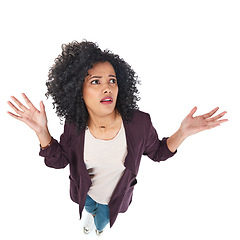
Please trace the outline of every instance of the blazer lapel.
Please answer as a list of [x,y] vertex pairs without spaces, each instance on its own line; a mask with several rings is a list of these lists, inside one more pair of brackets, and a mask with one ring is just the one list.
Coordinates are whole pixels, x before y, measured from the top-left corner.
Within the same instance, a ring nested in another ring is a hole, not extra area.
[[88,173],[86,166],[84,162],[84,150],[85,134],[85,130],[83,130],[80,135],[78,144],[79,148],[79,157],[80,155],[79,163],[79,167],[78,171],[80,175],[84,177],[88,180],[91,181],[91,179]]
[[126,157],[125,160],[124,166],[136,175],[136,168],[134,160],[135,159],[134,156],[135,155],[134,150],[134,136],[131,131],[132,131],[130,124],[129,124],[124,121],[123,120],[125,130],[127,145],[127,150],[128,152]]

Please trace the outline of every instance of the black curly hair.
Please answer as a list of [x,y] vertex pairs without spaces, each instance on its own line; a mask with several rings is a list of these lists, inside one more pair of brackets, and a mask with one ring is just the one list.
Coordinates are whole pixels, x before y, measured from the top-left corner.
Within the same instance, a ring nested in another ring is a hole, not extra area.
[[92,68],[94,63],[101,62],[110,62],[114,69],[116,74],[119,90],[116,104],[116,108],[122,117],[126,122],[130,122],[132,118],[134,111],[139,109],[136,102],[141,99],[137,95],[139,92],[136,86],[137,83],[140,84],[138,77],[130,65],[117,55],[113,54],[110,50],[106,50],[102,51],[98,46],[98,44],[84,40],[81,42],[74,41],[70,43],[62,45],[62,54],[57,57],[54,64],[50,69],[48,75],[48,79],[46,83],[47,87],[47,91],[46,96],[48,100],[50,95],[53,99],[53,108],[56,108],[57,115],[61,118],[65,118],[68,124],[74,123],[77,131],[86,129],[89,115],[84,101],[82,97],[82,91],[85,78],[88,74],[88,70]]

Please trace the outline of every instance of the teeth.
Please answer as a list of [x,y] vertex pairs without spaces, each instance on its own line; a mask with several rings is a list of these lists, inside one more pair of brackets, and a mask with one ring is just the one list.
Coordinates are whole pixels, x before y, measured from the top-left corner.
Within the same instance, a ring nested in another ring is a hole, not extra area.
[[101,102],[106,101],[104,102],[108,101],[112,101],[109,99],[105,99],[107,100],[104,100]]

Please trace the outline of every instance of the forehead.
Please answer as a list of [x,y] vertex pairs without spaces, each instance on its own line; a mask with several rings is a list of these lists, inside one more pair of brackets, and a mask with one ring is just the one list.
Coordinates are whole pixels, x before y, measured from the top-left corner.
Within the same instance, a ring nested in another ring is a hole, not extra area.
[[112,63],[106,62],[98,62],[93,64],[93,68],[89,69],[88,71],[89,75],[93,75],[98,74],[98,75],[102,74],[100,75],[109,74],[115,74],[115,71],[112,65],[110,64]]

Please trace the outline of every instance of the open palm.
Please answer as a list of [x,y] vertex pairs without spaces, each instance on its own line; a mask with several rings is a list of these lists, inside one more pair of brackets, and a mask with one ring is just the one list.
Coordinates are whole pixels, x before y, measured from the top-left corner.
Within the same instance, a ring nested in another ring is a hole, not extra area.
[[197,107],[194,107],[184,120],[182,121],[181,126],[180,128],[183,133],[184,131],[184,135],[187,137],[189,136],[205,130],[213,128],[220,125],[220,124],[229,120],[225,119],[219,120],[227,113],[226,111],[221,113],[214,117],[212,117],[218,110],[219,109],[218,107],[214,109],[210,112],[203,115],[198,116],[194,117],[193,116],[197,109]]
[[40,111],[34,106],[24,93],[22,95],[25,101],[29,108],[25,106],[17,99],[13,96],[11,97],[13,101],[17,104],[20,109],[19,109],[13,104],[9,101],[8,102],[9,106],[19,115],[16,115],[10,112],[8,112],[8,114],[16,119],[26,123],[27,125],[37,133],[39,132],[47,126],[47,119],[46,115],[45,108],[42,102],[40,104]]

